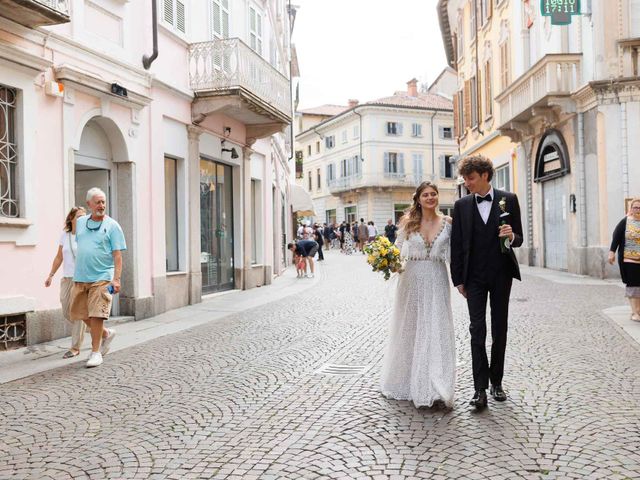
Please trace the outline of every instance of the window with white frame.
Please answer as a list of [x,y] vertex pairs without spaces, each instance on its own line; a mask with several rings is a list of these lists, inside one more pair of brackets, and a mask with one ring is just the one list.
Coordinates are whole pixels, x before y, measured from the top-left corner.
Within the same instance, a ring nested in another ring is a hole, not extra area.
[[345,177],[349,176],[348,167],[348,159],[342,159],[340,162],[340,175],[341,177]]
[[162,14],[162,18],[165,23],[169,25],[175,30],[184,34],[186,33],[186,17],[185,4],[184,0],[163,0]]
[[477,27],[476,20],[476,5],[475,0],[470,0],[469,4],[470,14],[469,20],[470,24],[470,38],[472,43],[475,40],[476,36],[476,31]]
[[320,153],[320,141],[317,141],[316,144],[316,153]]
[[439,135],[441,139],[452,139],[453,137],[453,129],[452,127],[448,127],[440,126],[439,129]]
[[178,212],[178,160],[170,157],[165,157],[165,229],[166,251],[166,272],[179,271],[179,225],[178,221],[179,217]]
[[386,122],[386,134],[389,135],[395,135],[399,136],[402,135],[402,123],[398,122]]
[[470,111],[471,119],[471,127],[473,128],[478,126],[478,114],[477,91],[477,79],[475,76],[471,78],[470,89],[470,97],[471,101],[470,103],[471,113]]
[[399,175],[404,174],[404,154],[396,152],[385,152],[384,155],[383,167],[385,175]]
[[503,91],[509,86],[510,82],[510,61],[509,40],[508,36],[500,45],[500,58],[501,80],[501,91]]
[[262,23],[263,19],[262,13],[255,7],[252,4],[249,8],[249,27],[250,47],[260,55],[262,55],[262,45],[263,41],[262,38],[263,32],[262,34],[263,27]]
[[486,60],[484,68],[484,104],[484,118],[486,119],[492,115],[493,98],[492,87],[491,64],[491,60]]
[[316,181],[316,186],[317,190],[320,190],[321,188],[321,177],[320,168],[317,168],[316,175],[317,183]]
[[359,125],[355,125],[353,128],[353,138],[355,139],[359,138],[360,134],[360,132]]
[[481,18],[481,25],[484,26],[491,17],[493,10],[493,0],[479,0],[480,4]]
[[422,125],[418,123],[413,123],[412,126],[412,136],[415,137],[422,137]]
[[464,55],[464,27],[463,16],[462,12],[459,12],[456,38],[457,42],[457,60],[463,59]]
[[407,203],[402,203],[400,204],[394,204],[394,223],[397,225],[400,221],[401,217],[404,215],[405,211],[411,207],[411,205]]
[[16,129],[18,90],[0,84],[0,217],[16,218],[20,216],[18,174],[18,147],[16,137]]
[[336,136],[333,135],[325,137],[325,147],[328,149],[334,148],[335,146],[335,137]]
[[210,0],[210,38],[229,38],[229,0]]
[[308,191],[312,192],[312,172],[310,171],[308,171]]
[[335,180],[335,164],[331,163],[326,166],[327,170],[326,177],[327,186],[328,185],[334,180]]
[[413,171],[414,179],[414,183],[419,184],[423,180],[424,176],[424,155],[420,153],[413,153],[412,156]]
[[311,156],[312,154],[312,149],[311,145],[308,145],[307,148],[308,156]]
[[495,188],[506,191],[511,191],[510,178],[510,167],[508,164],[503,166],[496,168],[492,183]]
[[343,144],[348,142],[347,133],[347,131],[345,130],[343,131],[342,132],[342,142]]
[[455,167],[452,161],[453,155],[448,154],[440,155],[440,178],[449,179],[453,179],[455,176]]

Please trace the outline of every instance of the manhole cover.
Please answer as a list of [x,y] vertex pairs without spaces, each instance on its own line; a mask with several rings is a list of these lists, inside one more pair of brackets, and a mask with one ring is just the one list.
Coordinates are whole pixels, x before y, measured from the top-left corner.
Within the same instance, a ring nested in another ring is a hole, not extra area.
[[314,373],[325,375],[334,375],[338,376],[347,375],[359,375],[364,374],[369,367],[367,366],[350,365],[330,364],[325,364],[319,369]]

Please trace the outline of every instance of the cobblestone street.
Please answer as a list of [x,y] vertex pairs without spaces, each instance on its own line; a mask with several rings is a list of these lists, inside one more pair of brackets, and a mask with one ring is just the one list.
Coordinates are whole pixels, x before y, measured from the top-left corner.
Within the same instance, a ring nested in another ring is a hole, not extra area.
[[[361,254],[350,258],[330,251],[318,272],[317,284],[304,293],[109,355],[101,367],[89,370],[79,363],[1,385],[0,479],[151,478],[155,479],[292,478],[466,478],[640,478],[640,349],[602,314],[602,310],[626,302],[619,287],[560,284],[527,274],[513,289],[505,382],[509,400],[477,414],[466,405],[472,393],[466,307],[459,295],[453,293],[458,353],[457,399],[454,410],[416,409],[407,402],[388,401],[379,394],[377,385],[390,305],[387,283],[369,271]],[[364,374],[328,375],[316,371],[327,364],[365,367]]]

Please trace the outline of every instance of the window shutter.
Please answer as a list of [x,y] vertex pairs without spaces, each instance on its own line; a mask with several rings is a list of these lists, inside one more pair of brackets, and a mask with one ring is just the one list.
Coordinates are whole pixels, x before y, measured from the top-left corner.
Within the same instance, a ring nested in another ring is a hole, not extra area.
[[384,173],[389,173],[389,153],[387,152],[384,153],[384,158],[383,165]]
[[464,118],[463,135],[467,128],[471,126],[471,92],[470,81],[466,80],[464,84]]
[[403,136],[403,123],[399,122],[397,124],[397,135],[401,136],[402,134]]
[[446,178],[446,163],[445,165],[446,158],[444,155],[440,155],[439,157],[440,171],[440,178]]
[[439,126],[438,129],[439,133],[439,137],[440,139],[444,139],[444,128],[441,126]]
[[174,24],[173,3],[174,0],[164,0],[163,5],[163,17],[164,21],[172,25]]
[[328,187],[331,179],[331,172],[330,167],[332,166],[328,164],[327,166],[326,164],[326,183]]
[[482,86],[481,75],[476,75],[476,93],[477,97],[476,106],[476,126],[480,124],[481,116],[481,108],[482,102],[481,100],[483,96],[482,93]]
[[403,174],[404,174],[404,155],[403,153],[399,153],[398,156],[398,165],[399,163],[398,169],[398,173]]
[[456,92],[458,93],[454,93],[453,100],[453,105],[454,127],[454,134],[457,139],[460,135],[459,116],[459,111],[458,98],[460,94],[460,93]]
[[186,33],[186,27],[185,8],[185,4],[179,0],[176,0],[176,28],[183,33]]

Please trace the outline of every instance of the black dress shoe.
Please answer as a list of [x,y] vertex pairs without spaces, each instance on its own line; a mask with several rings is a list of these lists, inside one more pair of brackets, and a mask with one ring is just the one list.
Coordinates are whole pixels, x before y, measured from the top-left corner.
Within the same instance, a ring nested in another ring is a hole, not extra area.
[[501,402],[505,401],[507,400],[507,396],[503,389],[501,385],[494,386],[492,385],[490,389],[490,393],[496,401]]
[[474,396],[470,402],[469,403],[470,405],[475,407],[479,409],[487,407],[487,398],[486,391],[483,389],[476,391]]

